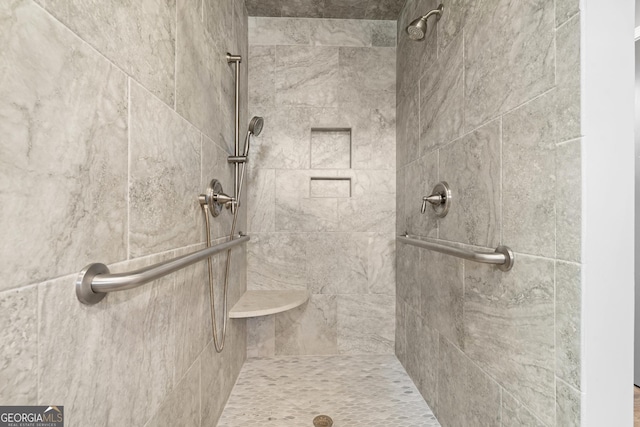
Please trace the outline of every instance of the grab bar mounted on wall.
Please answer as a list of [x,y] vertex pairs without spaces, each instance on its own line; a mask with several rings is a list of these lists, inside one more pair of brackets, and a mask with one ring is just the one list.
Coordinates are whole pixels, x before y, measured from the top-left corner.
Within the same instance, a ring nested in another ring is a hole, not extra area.
[[434,242],[412,238],[408,234],[397,236],[397,241],[407,244],[427,249],[446,254],[467,260],[481,263],[494,264],[502,271],[508,271],[514,266],[515,256],[512,250],[506,246],[498,246],[493,253],[479,252],[454,247]]
[[131,289],[157,279],[207,258],[217,253],[222,252],[249,241],[251,237],[241,234],[238,238],[182,256],[127,273],[111,274],[107,266],[100,263],[90,264],[80,272],[76,282],[76,295],[81,302],[88,305],[96,304],[104,298],[108,292],[112,292]]

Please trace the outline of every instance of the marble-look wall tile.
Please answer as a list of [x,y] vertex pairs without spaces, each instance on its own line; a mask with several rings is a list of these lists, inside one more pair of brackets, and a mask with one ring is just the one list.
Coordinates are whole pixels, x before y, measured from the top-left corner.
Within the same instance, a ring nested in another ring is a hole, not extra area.
[[465,350],[467,356],[498,381],[510,394],[523,403],[545,423],[552,424],[554,417],[554,373],[555,369],[554,342],[554,262],[546,259],[534,258],[518,254],[518,261],[511,271],[503,272],[488,265],[465,262],[465,289],[464,300]]
[[448,48],[449,44],[459,36],[461,36],[463,28],[469,23],[473,21],[477,14],[479,8],[484,6],[483,3],[473,0],[449,0],[446,4],[442,15],[437,23],[438,50],[441,52]]
[[249,53],[249,102],[251,110],[262,109],[267,110],[275,107],[275,62],[276,46],[269,46],[251,45]]
[[368,48],[346,47],[339,47],[339,62],[340,66],[338,98],[342,106],[354,103],[363,106],[374,106],[378,107],[387,106],[395,107],[395,98],[396,84],[395,77],[396,73],[395,48],[374,47]]
[[315,18],[319,18],[323,17],[322,4],[314,0],[289,0],[289,1],[282,3],[281,12],[283,17]]
[[[439,335],[436,330],[431,329],[419,313],[408,306],[407,305],[406,320],[406,361],[405,365],[407,371],[412,378],[418,389],[431,408],[436,410],[437,402],[438,380],[439,340]],[[433,361],[436,363],[427,363],[427,361]]]
[[348,199],[342,198],[337,200],[338,226],[338,230],[348,232],[352,231],[357,232],[393,232],[395,227],[395,197],[391,196],[389,201],[381,205],[379,196],[368,195],[367,197],[353,198]]
[[[0,34],[0,56],[5,67],[0,85],[0,219],[6,225],[1,232],[0,266],[5,273],[0,285],[0,290],[22,286],[65,274],[99,258],[103,262],[113,262],[126,258],[127,114],[127,88],[125,75],[84,43],[38,6],[27,1],[9,1],[0,5],[0,19],[3,23],[3,30]],[[47,212],[43,220],[41,212],[32,205],[36,194],[40,206],[47,206]]]
[[465,125],[467,130],[474,129],[483,123],[519,105],[551,88],[555,84],[554,0],[538,0],[524,3],[511,0],[494,0],[478,8],[477,16],[465,29]]
[[581,269],[580,265],[557,261],[556,266],[556,300],[555,307],[556,329],[555,333],[556,351],[556,375],[571,386],[579,390],[581,386],[581,328],[580,324],[581,318]]
[[250,44],[255,45],[310,45],[310,40],[311,28],[309,21],[297,19],[285,18],[250,17],[248,23]]
[[337,320],[338,316],[338,295],[311,295],[309,301],[298,308],[277,314],[275,319],[276,349],[276,355],[301,355],[306,354],[311,355],[338,354]]
[[176,0],[149,0],[142,2],[106,2],[99,0],[53,0],[44,2],[44,7],[72,30],[76,34],[130,75],[167,104],[173,107],[174,99],[174,63],[176,51]]
[[275,181],[276,171],[273,169],[263,169],[251,168],[246,171],[247,186],[248,218],[247,229],[252,233],[272,232],[275,231],[275,220],[276,192]]
[[395,295],[395,234],[393,233],[374,233],[370,234],[368,240],[367,271],[368,287],[369,293],[374,294]]
[[323,19],[319,20],[311,20],[307,21],[311,32],[311,44],[322,46],[359,46],[364,47],[372,45],[372,26],[370,21],[359,19],[353,20],[339,19]]
[[351,166],[351,129],[340,130],[336,129],[311,129],[310,156],[311,169],[349,169]]
[[141,87],[132,82],[131,86],[131,120],[132,124],[130,132],[131,143],[130,212],[130,254],[135,257],[200,242],[202,234],[195,226],[201,214],[196,196],[202,191],[200,187],[200,154],[201,134],[180,117]]
[[396,234],[399,235],[407,232],[407,221],[406,223],[407,216],[405,212],[406,204],[406,195],[404,190],[405,186],[405,169],[398,169],[396,176],[396,181],[398,190],[396,194]]
[[502,136],[503,140],[503,241],[519,252],[555,258],[555,199],[554,195],[556,166],[555,161],[555,117],[548,112],[553,109],[556,92],[552,91],[528,103],[509,114],[504,116]]
[[556,48],[557,52],[556,77],[557,90],[556,107],[556,114],[558,126],[557,131],[557,141],[561,142],[576,138],[581,136],[581,119],[580,114],[581,92],[580,84],[581,80],[580,73],[581,68],[580,61],[580,16],[578,15],[556,30]]
[[397,153],[397,159],[396,166],[398,170],[419,158],[420,150],[420,107],[419,105],[420,95],[418,91],[409,91],[406,95],[398,98],[397,111],[397,143],[396,147]]
[[397,250],[397,254],[396,291],[396,295],[408,305],[414,312],[421,313],[421,307],[422,281],[424,280],[426,271],[425,265],[421,263],[421,249],[415,246],[402,243],[398,243]]
[[[396,298],[395,335],[395,355],[406,370],[408,370],[407,359],[407,348],[408,344],[407,335],[407,325],[409,317],[407,313],[408,307],[404,300],[400,298]],[[415,376],[411,375],[414,379]]]
[[223,57],[206,30],[201,18],[200,6],[196,2],[180,1],[178,5],[178,31],[176,63],[176,103],[175,108],[178,113],[200,129],[206,135],[218,142],[224,134],[223,130],[224,117],[221,112],[221,98],[223,65]]
[[406,220],[406,231],[410,234],[428,237],[437,237],[437,218],[432,211],[427,210],[424,214],[421,213],[422,197],[431,194],[431,191],[438,181],[438,152],[433,152],[418,159],[407,166],[405,170],[405,209],[404,213]]
[[500,241],[501,213],[500,205],[501,197],[500,190],[501,186],[500,137],[501,126],[500,121],[496,120],[450,144],[440,150],[439,159],[439,179],[448,183],[455,198],[457,207],[451,210],[446,217],[439,220],[439,237],[448,240],[482,246],[495,247]]
[[355,104],[347,113],[347,117],[352,127],[352,168],[356,169],[385,170],[393,170],[396,164],[395,153],[395,116],[396,112],[392,102],[383,102],[383,107],[368,109],[364,105]]
[[273,357],[275,354],[275,318],[274,314],[269,316],[262,316],[247,319],[247,329],[248,333],[247,338],[247,358],[268,357]]
[[566,22],[570,18],[576,14],[580,11],[580,0],[556,0],[555,5],[556,24],[559,26]]
[[[234,177],[234,166],[228,162],[229,154],[226,149],[217,144],[211,139],[203,134],[201,148],[201,180],[197,194],[193,195],[195,197],[206,192],[212,180],[217,179],[223,187],[224,192],[228,194],[233,193]],[[233,216],[230,210],[224,209],[218,217],[210,221],[211,229],[211,235],[213,239],[228,236],[232,225]],[[199,241],[204,242],[206,238],[205,229],[205,222],[201,206],[197,204],[194,214],[197,215],[197,225],[193,225],[199,239],[191,243]],[[238,217],[238,228],[243,230],[245,222],[242,216],[246,211],[243,207]],[[243,186],[243,194],[249,187],[248,171],[245,176],[245,182]]]
[[308,256],[307,263],[309,286],[310,292],[318,294],[366,294],[368,290],[368,256],[369,238],[367,234],[361,233],[311,233],[306,236],[306,252]]
[[309,244],[307,235],[295,233],[253,233],[250,246],[248,244],[247,272],[250,289],[257,290],[300,289],[307,289],[307,265],[308,261],[307,254]]
[[[524,405],[519,402],[512,396],[504,390],[502,392],[501,419],[501,426],[508,427],[530,426],[531,427],[546,427],[546,425],[536,418]],[[560,427],[560,426],[564,427],[565,424],[556,424]]]
[[[235,23],[233,19],[228,19],[233,17],[235,0],[200,0],[196,2],[192,2],[193,5],[197,5],[198,9],[202,8],[202,14],[205,27],[213,43],[217,46],[219,51],[225,52],[232,51],[230,44],[234,42],[233,32]],[[225,19],[222,17],[230,17]]]
[[182,379],[162,403],[155,414],[145,425],[149,427],[172,427],[177,425],[196,426],[200,424],[200,395],[201,391],[200,382],[200,358],[190,368]]
[[393,20],[394,21],[374,21],[370,22],[372,34],[372,46],[385,47],[396,47],[397,41],[397,21]]
[[558,259],[576,262],[580,262],[581,258],[581,172],[581,139],[557,145],[556,176],[556,189],[555,193],[557,202],[556,237],[556,255]]
[[464,295],[464,262],[460,259],[424,249],[420,249],[420,270],[425,273],[419,277],[419,283],[421,287],[421,299],[420,312],[425,320],[425,324],[431,329],[436,330],[444,337],[459,348],[464,350],[464,332],[463,317]]
[[461,136],[463,132],[464,108],[463,38],[460,36],[453,40],[446,50],[440,53],[437,60],[430,64],[420,81],[420,139],[419,154],[422,155]]
[[366,17],[366,12],[368,4],[368,0],[349,0],[347,3],[343,0],[324,0],[324,6],[323,17],[328,18],[353,19],[357,19],[362,17]]
[[581,424],[581,393],[560,380],[557,380],[556,385],[556,425],[564,427],[579,427]]
[[337,295],[337,337],[338,353],[343,354],[391,354],[394,350],[395,322],[395,297],[384,295]]
[[404,4],[404,0],[378,0],[380,1],[369,2],[365,15],[367,19],[375,20],[395,18],[397,17]]
[[206,348],[202,352],[199,359],[200,367],[200,392],[201,396],[200,421],[200,426],[215,426],[220,416],[235,381],[229,364],[231,355],[226,350],[221,353],[216,352],[213,341],[210,341]]
[[441,337],[439,343],[438,372],[438,398],[436,408],[436,416],[443,425],[460,426],[500,426],[500,387],[469,360],[464,353],[451,344],[447,339]]
[[37,404],[38,396],[37,384],[38,338],[38,291],[37,287],[33,286],[14,290],[0,292],[0,336],[0,340],[3,344],[0,350],[0,399],[3,405],[32,405]]
[[276,46],[276,101],[278,105],[289,105],[319,107],[325,107],[336,106],[338,99],[339,82],[338,67],[338,47],[281,46]]

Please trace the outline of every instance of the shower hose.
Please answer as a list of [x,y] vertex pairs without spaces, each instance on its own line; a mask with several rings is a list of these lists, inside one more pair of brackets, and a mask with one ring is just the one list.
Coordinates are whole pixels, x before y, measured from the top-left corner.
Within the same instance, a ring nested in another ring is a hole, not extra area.
[[[224,349],[227,325],[228,311],[228,294],[229,274],[231,259],[231,253],[232,249],[228,249],[226,255],[223,294],[223,315],[221,337],[219,338],[216,318],[213,273],[213,262],[212,257],[207,257],[208,271],[208,283],[210,299],[210,305],[212,332],[215,349],[219,354]],[[245,165],[243,162],[242,167],[239,189],[235,209],[233,209],[233,215],[232,224],[229,236],[229,241],[234,240],[238,213],[240,204],[239,202],[243,184],[245,172]],[[201,205],[205,217],[206,231],[206,246],[211,248],[211,232],[208,202]]]

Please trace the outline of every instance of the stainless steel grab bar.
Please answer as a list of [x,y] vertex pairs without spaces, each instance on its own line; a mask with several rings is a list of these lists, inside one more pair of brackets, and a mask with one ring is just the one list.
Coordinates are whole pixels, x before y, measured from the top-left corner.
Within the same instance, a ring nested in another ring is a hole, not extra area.
[[464,259],[476,262],[490,264],[495,264],[501,271],[508,271],[513,267],[515,259],[515,255],[509,247],[505,246],[498,246],[493,253],[479,252],[454,247],[434,242],[412,238],[405,234],[396,237],[399,242],[431,250]]
[[112,292],[131,289],[157,279],[221,252],[232,248],[250,240],[250,236],[243,235],[238,238],[182,256],[127,273],[111,274],[107,266],[100,263],[90,264],[80,272],[76,281],[76,295],[81,302],[88,305],[96,304],[104,298],[108,292]]

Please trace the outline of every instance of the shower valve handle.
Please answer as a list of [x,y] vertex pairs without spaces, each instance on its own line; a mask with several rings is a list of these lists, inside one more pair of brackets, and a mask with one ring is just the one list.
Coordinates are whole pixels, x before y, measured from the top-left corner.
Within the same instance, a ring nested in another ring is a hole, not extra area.
[[428,196],[425,196],[424,195],[421,210],[422,215],[426,212],[427,202],[435,206],[438,206],[443,204],[447,201],[444,195],[440,193],[436,193]]

